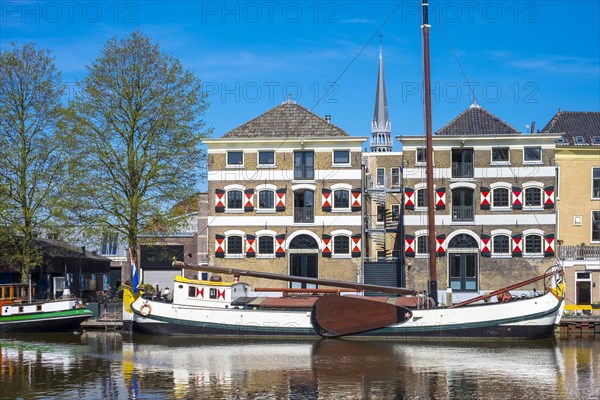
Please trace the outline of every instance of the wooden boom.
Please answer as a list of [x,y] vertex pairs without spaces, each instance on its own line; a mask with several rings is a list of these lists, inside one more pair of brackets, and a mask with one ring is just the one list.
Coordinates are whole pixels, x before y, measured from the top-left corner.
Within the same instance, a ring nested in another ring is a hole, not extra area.
[[238,269],[210,266],[203,266],[201,267],[179,261],[173,261],[172,266],[176,268],[181,268],[207,272],[217,273],[238,276],[246,276],[293,282],[305,283],[355,289],[362,291],[369,291],[391,293],[398,295],[412,295],[417,294],[415,290],[398,287],[356,283],[344,281],[322,279],[287,275]]

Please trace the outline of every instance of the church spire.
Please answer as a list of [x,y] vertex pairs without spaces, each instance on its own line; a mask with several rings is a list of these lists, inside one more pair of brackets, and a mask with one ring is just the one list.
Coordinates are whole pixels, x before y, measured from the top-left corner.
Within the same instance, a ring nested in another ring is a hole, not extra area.
[[381,39],[381,34],[380,36],[380,44],[379,65],[374,114],[372,125],[372,130],[370,146],[372,152],[388,152],[392,151],[391,124],[389,119],[384,77],[382,52]]

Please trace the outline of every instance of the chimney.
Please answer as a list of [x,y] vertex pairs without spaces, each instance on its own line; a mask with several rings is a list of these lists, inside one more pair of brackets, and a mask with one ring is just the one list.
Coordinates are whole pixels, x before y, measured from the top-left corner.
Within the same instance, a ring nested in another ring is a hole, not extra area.
[[535,121],[532,121],[530,133],[533,134],[535,133]]
[[325,115],[325,119],[327,123],[330,123],[331,121],[331,115]]

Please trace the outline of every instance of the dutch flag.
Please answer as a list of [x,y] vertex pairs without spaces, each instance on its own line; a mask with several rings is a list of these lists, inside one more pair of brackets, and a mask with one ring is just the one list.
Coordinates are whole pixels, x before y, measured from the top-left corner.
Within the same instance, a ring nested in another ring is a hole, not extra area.
[[133,256],[131,256],[132,279],[132,285],[134,296],[137,295],[139,284],[139,278],[135,264],[135,262]]

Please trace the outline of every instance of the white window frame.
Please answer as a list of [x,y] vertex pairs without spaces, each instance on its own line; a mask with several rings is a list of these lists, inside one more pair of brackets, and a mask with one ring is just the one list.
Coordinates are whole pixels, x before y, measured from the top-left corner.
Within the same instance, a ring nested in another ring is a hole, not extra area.
[[[523,210],[528,211],[539,211],[544,209],[544,184],[541,182],[527,182],[523,184],[522,192],[523,200]],[[526,191],[533,188],[539,190],[540,196],[540,205],[527,205],[526,200]]]
[[593,166],[591,172],[591,199],[594,200],[598,200],[600,199],[600,195],[597,197],[594,196],[594,170],[598,170],[598,174],[599,174],[597,179],[600,180],[600,166]]
[[[490,150],[490,164],[493,165],[510,165],[510,147],[506,146],[493,146]],[[494,149],[507,149],[508,151],[508,158],[507,160],[495,161],[493,158]]]
[[[386,179],[385,168],[377,168],[376,171],[376,186],[379,187],[384,187]],[[380,177],[379,172],[382,171],[382,174],[381,179],[382,177],[382,181],[380,184]]]
[[[495,211],[511,211],[511,204],[512,188],[509,183],[499,182],[495,182],[490,185],[491,192],[490,195],[490,210]],[[508,190],[508,206],[494,206],[494,191],[498,189],[504,189]]]
[[[262,150],[258,150],[257,155],[257,168],[275,168],[276,166],[276,151],[274,150],[268,150],[264,149]],[[273,153],[273,163],[269,164],[265,164],[260,162],[260,154],[262,153],[266,153],[269,152]]]
[[[593,232],[594,216],[594,212],[599,213],[600,215],[600,210],[591,210],[590,213],[590,243],[595,243],[593,244],[600,243],[600,233],[599,235],[599,239],[597,240],[593,240]],[[600,216],[599,214],[599,218],[598,222],[600,222]]]
[[[398,167],[392,167],[390,171],[390,184],[392,188],[395,188],[400,187],[400,168]],[[397,171],[397,176],[398,180],[395,184],[394,181],[394,171]]]
[[[331,242],[331,250],[332,258],[339,258],[337,259],[346,258],[351,258],[352,248],[352,232],[348,230],[338,229],[340,230],[335,230],[331,232],[332,239]],[[335,240],[339,237],[344,237],[348,239],[348,253],[335,253]]]
[[[229,168],[243,168],[245,159],[243,150],[228,150],[226,153],[226,167]],[[241,153],[242,159],[242,160],[241,164],[229,164],[229,157],[230,153]]]
[[[277,199],[276,190],[275,190],[271,188],[263,188],[261,189],[257,189],[256,194],[256,206],[255,208],[257,212],[275,212]],[[260,204],[260,196],[262,192],[272,192],[273,194],[273,207],[261,207]]]
[[[508,258],[512,257],[512,238],[510,234],[511,233],[498,233],[493,235],[490,241],[490,245],[491,255],[495,258]],[[500,253],[496,251],[494,244],[494,239],[497,237],[501,237],[499,236],[506,237],[508,240],[508,252],[504,253]]]
[[[276,244],[275,234],[262,234],[256,236],[256,258],[265,259],[275,258]],[[260,240],[261,238],[265,238],[268,237],[272,239],[273,243],[273,248],[271,253],[261,253],[260,250]]]
[[[523,163],[526,164],[542,164],[543,162],[543,150],[541,146],[524,146],[523,151]],[[539,159],[533,160],[526,160],[526,153],[527,149],[539,149],[540,155]]]
[[[225,258],[237,259],[245,257],[245,245],[244,245],[246,237],[244,231],[238,230],[230,230],[225,232],[224,233],[225,239],[224,244],[225,242]],[[241,253],[235,253],[233,254],[229,253],[229,237],[241,237]]]
[[[347,167],[351,166],[351,153],[350,149],[334,149],[332,152],[332,165],[338,167]],[[344,163],[336,163],[335,158],[335,153],[337,152],[346,152],[348,155],[348,162]]]
[[[544,258],[544,250],[545,240],[543,231],[538,229],[528,229],[523,232],[522,241],[522,253],[524,258]],[[528,253],[526,247],[526,243],[527,237],[531,236],[538,236],[540,239],[540,253]]]

